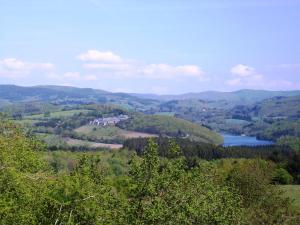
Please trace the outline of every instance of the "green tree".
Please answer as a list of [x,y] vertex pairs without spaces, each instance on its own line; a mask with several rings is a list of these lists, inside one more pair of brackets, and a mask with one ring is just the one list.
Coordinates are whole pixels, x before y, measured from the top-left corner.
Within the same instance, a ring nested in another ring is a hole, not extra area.
[[37,224],[39,220],[39,216],[45,197],[44,193],[47,192],[47,186],[45,186],[45,177],[44,170],[48,170],[44,162],[40,159],[38,151],[43,150],[43,145],[30,136],[24,133],[20,127],[9,121],[2,120],[0,124],[0,218],[1,224]]
[[293,182],[293,178],[288,172],[288,171],[283,168],[276,168],[274,172],[272,181],[275,183],[280,184],[291,184]]
[[247,224],[260,225],[271,224],[269,225],[282,224],[287,224],[287,222],[292,220],[289,213],[290,201],[282,196],[282,192],[275,186],[271,184],[272,180],[272,173],[274,169],[273,165],[263,160],[256,159],[254,160],[244,160],[235,164],[233,169],[229,173],[227,180],[228,186],[233,188],[233,192],[237,190],[236,195],[240,195],[242,200],[242,206],[245,210]]
[[[150,140],[144,156],[141,160],[137,158],[133,161],[130,175],[132,182],[132,189],[129,197],[130,201],[129,221],[133,224],[229,224],[239,224],[243,220],[239,197],[233,195],[226,186],[221,186],[214,180],[213,173],[211,169],[196,168],[190,171],[186,170],[184,159],[180,157],[165,161],[158,157],[157,146],[152,139]],[[178,151],[177,146],[174,152]]]

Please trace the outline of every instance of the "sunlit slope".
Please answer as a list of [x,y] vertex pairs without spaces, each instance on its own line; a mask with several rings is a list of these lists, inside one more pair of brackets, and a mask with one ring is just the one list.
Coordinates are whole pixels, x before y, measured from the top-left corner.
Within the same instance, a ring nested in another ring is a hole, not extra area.
[[221,144],[223,141],[223,137],[207,128],[193,123],[185,120],[173,117],[160,115],[147,115],[139,114],[124,122],[119,125],[119,126],[128,130],[132,130],[137,131],[174,137],[178,137],[187,138],[207,143]]

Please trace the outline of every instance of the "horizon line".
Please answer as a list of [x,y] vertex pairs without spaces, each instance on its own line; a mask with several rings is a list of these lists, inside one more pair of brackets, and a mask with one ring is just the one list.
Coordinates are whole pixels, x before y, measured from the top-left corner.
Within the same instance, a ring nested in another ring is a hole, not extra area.
[[145,92],[144,93],[138,92],[132,92],[112,91],[103,89],[88,87],[71,86],[67,85],[47,84],[32,85],[28,85],[8,84],[0,84],[0,86],[12,86],[29,88],[40,87],[61,87],[72,88],[85,89],[89,89],[103,91],[105,92],[119,94],[117,93],[124,94],[130,94],[135,95],[133,94],[142,95],[147,95],[166,96],[177,96],[189,94],[196,94],[208,92],[209,92],[230,93],[242,91],[258,91],[277,92],[295,92],[300,91],[300,89],[288,90],[278,90],[258,89],[254,89],[246,88],[227,91],[229,90],[211,90],[213,89],[198,91],[200,92],[191,92],[173,93],[161,94],[157,93]]

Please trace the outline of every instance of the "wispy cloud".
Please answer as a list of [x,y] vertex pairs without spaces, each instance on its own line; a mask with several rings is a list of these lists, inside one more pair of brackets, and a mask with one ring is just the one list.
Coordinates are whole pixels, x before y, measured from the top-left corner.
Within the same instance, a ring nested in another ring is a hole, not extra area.
[[256,73],[254,68],[246,65],[240,64],[237,65],[231,68],[231,70],[230,70],[233,75],[236,75],[242,77],[252,76],[252,75],[256,74]]
[[80,60],[85,61],[95,61],[111,63],[119,63],[123,61],[121,57],[118,55],[110,51],[104,51],[92,50],[88,50],[87,52],[80,54],[76,57]]
[[132,77],[156,79],[166,79],[183,78],[187,77],[196,78],[199,80],[203,79],[205,73],[199,66],[195,65],[172,65],[164,63],[152,64],[144,64],[136,60],[124,58],[115,53],[111,51],[88,50],[87,52],[82,53],[77,56],[78,59],[84,62],[83,68],[89,70],[93,70],[93,74],[99,74],[99,76],[122,77]]
[[242,85],[246,87],[259,87],[263,84],[262,82],[264,78],[262,74],[258,73],[253,67],[247,65],[239,64],[235,66],[233,66],[230,70],[230,71],[233,76],[233,78],[228,80],[227,81],[226,83],[231,86],[237,86]]
[[21,76],[25,76],[29,74],[31,74],[35,72],[43,72],[48,73],[52,72],[55,68],[55,67],[52,63],[46,62],[41,63],[39,62],[29,62],[21,60],[14,58],[5,58],[1,60],[0,61],[0,76],[8,77],[13,78],[17,78]]
[[165,79],[166,78],[171,78],[175,76],[187,76],[201,78],[204,76],[204,71],[203,73],[202,69],[195,65],[190,65],[174,66],[166,64],[151,64],[143,67],[142,73],[151,77],[158,78],[163,74]]

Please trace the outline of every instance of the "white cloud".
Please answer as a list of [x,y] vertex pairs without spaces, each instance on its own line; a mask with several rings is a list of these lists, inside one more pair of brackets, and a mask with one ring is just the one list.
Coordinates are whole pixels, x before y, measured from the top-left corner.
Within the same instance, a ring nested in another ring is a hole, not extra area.
[[29,62],[20,60],[15,58],[7,58],[0,60],[0,75],[13,78],[15,77],[24,76],[29,74],[33,72],[47,72],[49,73],[54,70],[55,66],[51,63],[46,62],[46,63]]
[[159,78],[171,78],[175,76],[175,75],[188,76],[202,78],[204,74],[204,72],[198,66],[194,65],[173,66],[172,65],[164,64],[163,64],[149,64],[151,65],[147,65],[142,69],[142,73],[150,77]]
[[239,86],[241,85],[247,87],[259,87],[263,85],[263,75],[259,74],[253,67],[241,64],[235,65],[237,66],[232,67],[230,71],[233,76],[234,77],[226,81],[226,85],[227,84],[231,86]]
[[14,58],[7,58],[0,61],[0,65],[4,68],[10,70],[18,70],[22,71],[29,70],[50,70],[54,69],[54,65],[50,63],[35,63],[22,61]]
[[241,64],[237,65],[231,68],[231,72],[234,76],[235,75],[242,77],[245,77],[250,76],[256,73],[254,68],[244,65]]
[[93,70],[93,74],[97,74],[97,77],[123,78],[124,77],[139,78],[162,79],[169,79],[180,78],[193,77],[198,79],[202,79],[204,77],[204,73],[202,69],[196,65],[185,65],[175,66],[163,63],[153,64],[144,64],[130,59],[126,59],[110,51],[106,52],[102,52],[97,50],[90,50],[86,52],[81,54],[77,58],[87,63],[83,63],[83,68],[89,70]]
[[92,50],[88,50],[87,52],[80,54],[79,54],[77,58],[80,60],[85,61],[93,61],[102,62],[115,63],[119,63],[123,61],[121,57],[118,55],[110,51],[104,51]]
[[0,65],[4,68],[10,70],[22,70],[27,69],[28,65],[26,65],[26,63],[22,61],[18,60],[14,58],[8,58],[4,59],[0,61]]
[[178,66],[176,69],[178,70],[178,73],[189,74],[187,75],[196,76],[201,76],[205,73],[197,66],[195,65],[186,65],[182,66]]
[[[269,74],[264,71],[264,76],[254,68],[250,66],[240,64],[232,67],[230,71],[232,75],[231,79],[227,80],[226,83],[228,85],[237,88],[252,88],[259,89],[278,90],[295,89],[295,90],[300,88],[300,83],[293,81],[287,79],[287,76],[278,73],[278,69],[296,69],[300,65],[296,64],[284,64],[273,66],[267,66],[267,69],[277,69],[276,71],[271,70]],[[275,75],[277,71],[277,76]]]

